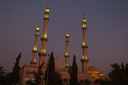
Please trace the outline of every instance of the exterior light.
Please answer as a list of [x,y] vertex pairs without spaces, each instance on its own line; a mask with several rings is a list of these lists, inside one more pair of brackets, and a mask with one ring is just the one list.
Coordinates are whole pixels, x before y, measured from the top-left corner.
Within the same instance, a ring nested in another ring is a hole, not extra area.
[[83,27],[86,27],[86,24],[83,24]]
[[103,74],[100,74],[100,76],[103,76]]
[[34,62],[36,62],[36,59],[34,59]]
[[34,49],[35,50],[37,51],[37,48],[35,46]]
[[36,30],[39,30],[39,28],[36,28]]
[[85,56],[84,54],[82,57],[83,59],[87,59],[87,55]]
[[65,63],[65,66],[67,66],[69,65]]
[[67,55],[68,55],[67,51],[66,54]]
[[66,34],[66,36],[69,36],[69,34]]
[[85,45],[85,42],[83,40],[83,45]]
[[88,73],[100,73],[97,71],[88,71]]

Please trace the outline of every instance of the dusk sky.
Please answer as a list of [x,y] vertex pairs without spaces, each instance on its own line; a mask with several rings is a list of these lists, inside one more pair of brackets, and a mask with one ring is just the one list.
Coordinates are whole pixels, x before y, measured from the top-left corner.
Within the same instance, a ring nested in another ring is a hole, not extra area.
[[[34,46],[35,36],[35,30],[39,21],[39,27],[40,29],[38,43],[38,52],[41,48],[41,41],[40,39],[43,33],[44,19],[43,21],[44,15],[44,11],[46,8],[48,2],[49,4],[50,13],[49,17],[50,19],[48,23],[48,40],[46,48],[49,55],[53,51],[55,59],[58,54],[58,58],[65,62],[65,57],[64,57],[66,46],[65,42],[66,38],[67,29],[69,29],[70,40],[69,47],[69,64],[72,65],[73,55],[76,55],[76,61],[78,66],[81,72],[82,67],[80,59],[82,58],[82,47],[81,49],[82,41],[82,37],[83,33],[82,30],[82,26],[83,14],[85,13],[86,18],[87,22],[87,43],[88,47],[87,51],[87,55],[90,60],[87,66],[95,65],[99,70],[99,72],[103,72],[107,78],[108,71],[109,73],[112,69],[110,64],[116,63],[120,64],[124,61],[124,64],[128,63],[128,0],[0,0],[0,64],[7,72],[11,72],[15,62],[16,62],[16,58],[20,52],[22,53],[20,61],[20,68],[25,64],[29,66],[32,59],[32,50]],[[37,54],[37,65],[39,65],[39,57]],[[48,55],[45,60],[48,61]]]

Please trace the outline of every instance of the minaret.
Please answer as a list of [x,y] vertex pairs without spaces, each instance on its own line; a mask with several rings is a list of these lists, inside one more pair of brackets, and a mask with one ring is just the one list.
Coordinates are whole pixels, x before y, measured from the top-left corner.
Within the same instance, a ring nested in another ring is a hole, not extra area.
[[49,18],[50,11],[49,10],[49,5],[48,3],[44,13],[45,14],[44,19],[44,25],[43,34],[41,38],[42,43],[41,44],[41,49],[39,53],[39,58],[40,56],[39,61],[39,65],[41,65],[44,61],[45,63],[45,58],[47,54],[46,49],[46,42],[48,41],[47,34],[47,30]]
[[36,29],[35,40],[34,47],[32,51],[33,53],[33,57],[31,62],[30,62],[32,66],[35,66],[37,62],[36,61],[37,48],[38,39],[39,35],[39,22]]
[[68,63],[69,53],[68,55],[69,47],[69,39],[70,35],[69,37],[69,31],[67,29],[66,39],[65,43],[66,41],[66,47],[65,60],[65,68],[67,71],[69,67]]
[[[83,19],[82,23],[83,25],[82,29],[83,31],[83,45],[81,46],[83,51],[82,59],[79,60],[82,62],[82,72],[86,73],[87,76],[88,74],[88,65],[89,59],[87,57],[87,51],[88,45],[86,43],[86,33],[87,27],[86,26],[87,22],[85,17],[85,13]],[[88,76],[85,77],[88,78]]]

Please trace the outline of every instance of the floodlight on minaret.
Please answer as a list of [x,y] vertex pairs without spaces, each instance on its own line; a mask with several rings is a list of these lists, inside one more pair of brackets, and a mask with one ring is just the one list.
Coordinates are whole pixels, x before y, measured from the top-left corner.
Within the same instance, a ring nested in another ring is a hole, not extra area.
[[46,57],[48,53],[46,51],[46,43],[48,40],[47,35],[47,31],[49,18],[50,11],[49,10],[49,4],[47,4],[47,6],[44,12],[45,16],[44,17],[44,25],[43,34],[41,38],[42,43],[41,44],[41,49],[39,53],[39,58],[40,56],[39,61],[39,65],[41,65],[44,61],[45,63],[45,57]]
[[31,65],[35,66],[37,62],[36,61],[37,48],[38,39],[39,35],[39,30],[40,32],[39,27],[39,22],[36,29],[35,40],[34,47],[32,51],[33,53],[32,61],[31,62],[30,61]]
[[[87,22],[85,17],[85,13],[83,19],[82,23],[83,25],[82,29],[83,31],[83,43],[81,47],[83,51],[82,55],[83,53],[82,57],[83,58],[79,60],[82,62],[82,72],[86,73],[86,75],[88,75],[88,65],[89,59],[87,57],[87,50],[88,46],[86,42],[86,33],[87,27],[86,26]],[[86,76],[86,77],[87,77],[88,76]]]
[[69,58],[69,36],[70,38],[69,34],[69,30],[67,30],[66,39],[65,43],[66,41],[66,47],[65,60],[65,69],[68,70],[69,66],[68,60]]

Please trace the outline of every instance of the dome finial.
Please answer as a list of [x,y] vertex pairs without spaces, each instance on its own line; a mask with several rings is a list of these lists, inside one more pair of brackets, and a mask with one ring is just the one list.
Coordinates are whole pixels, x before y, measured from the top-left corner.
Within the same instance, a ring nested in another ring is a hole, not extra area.
[[67,28],[67,34],[69,34],[69,30]]
[[46,9],[49,9],[49,3],[47,3],[47,5]]
[[85,12],[84,15],[83,19],[87,19],[85,17]]
[[39,27],[39,21],[37,27],[38,29]]

